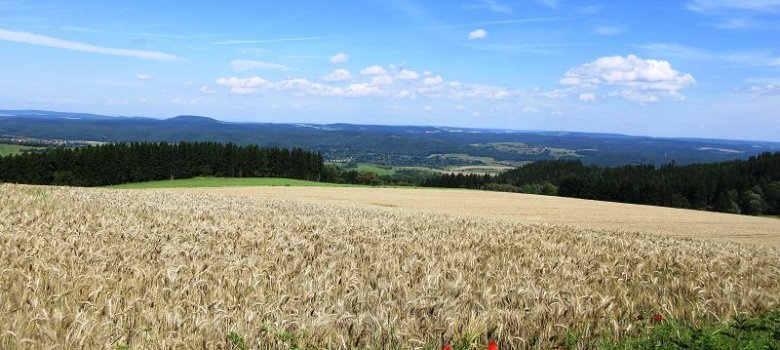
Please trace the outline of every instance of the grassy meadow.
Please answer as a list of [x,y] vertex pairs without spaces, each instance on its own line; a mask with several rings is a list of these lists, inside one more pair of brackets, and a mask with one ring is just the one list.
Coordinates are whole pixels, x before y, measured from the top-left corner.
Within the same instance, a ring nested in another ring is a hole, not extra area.
[[353,168],[346,168],[352,171],[352,169],[356,170],[360,172],[372,172],[380,176],[391,175],[395,174],[396,168],[385,166],[371,164],[363,163],[359,163]]
[[[497,340],[502,349],[596,348],[603,344],[630,342],[659,330],[674,337],[674,331],[663,330],[668,319],[692,326],[723,324],[736,317],[764,314],[780,307],[780,249],[747,244],[709,242],[614,230],[602,230],[484,218],[464,217],[329,203],[306,199],[294,200],[248,196],[1,185],[0,198],[0,349],[119,349],[197,348],[216,349],[439,349],[448,342],[460,349],[483,349],[489,338]],[[455,196],[466,191],[439,191]]]
[[16,154],[20,153],[25,150],[39,149],[41,147],[28,146],[24,145],[12,144],[8,144],[0,143],[0,156],[4,156]]

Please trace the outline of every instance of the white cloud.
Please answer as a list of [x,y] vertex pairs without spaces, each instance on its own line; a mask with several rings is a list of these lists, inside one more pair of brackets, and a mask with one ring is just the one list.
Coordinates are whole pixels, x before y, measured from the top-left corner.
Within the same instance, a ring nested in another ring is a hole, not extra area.
[[495,101],[504,99],[513,95],[517,95],[517,91],[501,87],[486,85],[468,84],[457,82],[453,82],[445,85],[436,85],[432,91],[438,91],[443,92],[444,96],[447,97],[459,100],[468,99],[474,99]]
[[702,13],[726,13],[734,11],[756,12],[763,13],[775,13],[780,12],[780,0],[691,0],[686,7],[691,10]]
[[554,90],[543,92],[539,92],[539,95],[547,98],[554,99],[564,99],[568,97],[571,89],[554,89]]
[[770,95],[774,96],[776,95],[780,95],[780,84],[770,83],[772,84],[767,84],[757,85],[751,86],[746,92],[757,95],[765,96]]
[[593,32],[594,34],[606,36],[610,36],[622,34],[625,32],[625,29],[621,27],[615,26],[599,26],[595,28],[594,27]]
[[593,101],[597,98],[596,97],[594,93],[581,93],[579,96],[579,100],[582,101],[586,102]]
[[228,78],[220,78],[216,80],[216,84],[228,87],[231,93],[239,95],[245,95],[258,93],[265,90],[288,91],[301,92],[313,95],[336,96],[340,96],[344,95],[344,89],[339,87],[332,87],[313,82],[303,78],[296,78],[283,80],[275,82],[268,81],[256,75],[255,77],[243,78],[232,77]]
[[0,40],[64,49],[69,50],[95,53],[118,56],[132,57],[150,60],[165,61],[173,61],[178,58],[173,55],[165,53],[153,51],[140,50],[105,47],[59,39],[37,34],[0,29]]
[[234,77],[217,79],[216,82],[219,85],[230,87],[230,92],[234,94],[250,94],[255,93],[270,85],[268,81],[260,77],[256,76],[249,78],[240,78]]
[[381,93],[381,91],[378,87],[374,86],[364,83],[353,83],[349,84],[346,90],[346,94],[350,96],[359,96],[357,97],[364,96],[375,95]]
[[394,81],[392,77],[388,75],[380,75],[378,76],[374,76],[371,81],[371,85],[389,85],[393,83]]
[[482,29],[478,29],[469,33],[468,37],[470,40],[479,39],[483,39],[487,38],[488,34],[486,30]]
[[262,61],[248,60],[231,60],[231,65],[235,70],[240,71],[245,71],[257,69],[267,70],[286,71],[293,69],[284,65],[266,62]]
[[415,80],[419,79],[420,75],[416,72],[412,70],[404,69],[402,69],[397,75],[396,73],[396,78],[400,80]]
[[212,89],[207,85],[203,85],[202,87],[201,85],[200,92],[201,92],[205,94],[214,94],[216,91]]
[[349,56],[346,54],[342,53],[338,53],[330,57],[330,62],[334,64],[339,64],[347,62],[349,60]]
[[293,78],[271,83],[268,88],[280,91],[286,91],[301,92],[312,95],[335,96],[342,96],[344,93],[344,89],[339,87],[332,87],[313,82],[303,78]]
[[433,107],[429,105],[425,105],[424,107],[423,105],[423,110],[424,110],[428,112],[434,111],[434,108]]
[[387,71],[381,66],[377,65],[373,65],[365,68],[359,72],[362,75],[376,76],[379,75],[387,75]]
[[561,84],[568,86],[572,89],[587,90],[604,89],[611,90],[608,96],[619,97],[642,103],[659,101],[663,96],[678,100],[685,98],[678,92],[683,88],[696,82],[690,74],[684,74],[674,70],[669,62],[660,60],[642,59],[634,55],[603,57],[594,61],[569,70],[560,81]]
[[444,79],[439,75],[435,75],[437,76],[429,76],[423,79],[422,84],[426,86],[438,85],[442,83]]
[[199,101],[194,99],[188,100],[183,99],[179,98],[174,98],[169,100],[170,103],[180,105],[195,105],[199,103]]
[[351,74],[348,70],[344,69],[337,69],[332,72],[324,77],[323,78],[324,81],[329,82],[339,82],[346,81],[352,79],[352,75]]
[[137,77],[138,80],[144,80],[142,81],[149,80],[150,80],[154,78],[152,75],[146,74],[138,74]]
[[[386,74],[353,76],[347,71],[338,69],[321,80],[327,84],[310,81],[304,78],[296,78],[277,81],[269,81],[259,76],[241,78],[237,77],[224,77],[216,80],[216,84],[226,89],[234,95],[262,94],[268,92],[287,92],[299,95],[303,94],[321,96],[360,98],[410,99],[446,99],[454,101],[453,104],[461,104],[467,101],[477,102],[479,101],[509,103],[523,94],[519,90],[487,85],[477,85],[458,82],[445,82],[443,77],[427,71],[421,74],[406,68]],[[365,73],[377,73],[382,67],[376,66]],[[204,86],[200,91],[207,94],[211,89]]]

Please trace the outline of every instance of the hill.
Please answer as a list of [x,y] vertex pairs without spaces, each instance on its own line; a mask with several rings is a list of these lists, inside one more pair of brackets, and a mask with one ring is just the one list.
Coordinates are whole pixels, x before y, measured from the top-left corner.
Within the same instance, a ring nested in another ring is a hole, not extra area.
[[680,209],[525,194],[467,190],[408,188],[386,188],[364,187],[337,188],[321,187],[242,187],[200,188],[172,188],[159,191],[178,193],[219,195],[322,203],[326,204],[355,206],[370,209],[389,209],[412,213],[443,214],[476,219],[495,219],[526,223],[566,225],[582,229],[605,230],[669,236],[708,242],[748,243],[759,246],[780,248],[780,218],[756,217]]
[[148,141],[209,141],[289,148],[299,147],[323,153],[327,161],[369,163],[396,166],[427,166],[432,167],[485,165],[485,159],[489,159],[489,165],[515,165],[530,161],[564,159],[579,159],[588,164],[607,166],[650,163],[658,165],[674,161],[681,164],[741,159],[766,151],[780,151],[780,143],[752,141],[712,140],[660,138],[594,133],[527,131],[422,126],[403,126],[322,124],[227,123],[205,117],[183,116],[166,119],[131,117],[112,117],[89,114],[39,111],[0,111],[0,135],[22,136],[41,139],[84,140],[107,142]]
[[108,186],[109,188],[122,189],[139,189],[162,188],[190,188],[195,187],[199,188],[210,187],[237,187],[260,186],[288,186],[309,187],[313,186],[322,187],[328,187],[332,186],[343,187],[353,186],[354,185],[329,183],[285,178],[228,178],[206,177],[197,177],[188,179],[167,180],[129,183],[118,185]]

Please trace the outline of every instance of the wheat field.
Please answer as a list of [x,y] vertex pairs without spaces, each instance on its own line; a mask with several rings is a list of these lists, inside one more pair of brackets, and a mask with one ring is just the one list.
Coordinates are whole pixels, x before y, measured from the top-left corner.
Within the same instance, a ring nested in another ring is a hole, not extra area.
[[437,349],[446,342],[468,339],[479,345],[496,338],[502,349],[552,348],[572,334],[587,341],[623,338],[652,326],[638,316],[653,312],[694,324],[780,308],[780,248],[729,242],[709,242],[645,233],[541,224],[525,224],[520,221],[420,213],[356,205],[246,196],[2,185],[0,198],[0,349],[229,349],[228,333],[240,334],[251,349]]
[[365,208],[391,208],[404,212],[455,215],[462,217],[510,220],[526,223],[555,224],[591,229],[628,231],[692,239],[710,242],[735,242],[780,248],[780,219],[773,218],[649,206],[526,194],[450,189],[354,187],[350,188],[253,186],[249,187],[206,187],[166,189],[171,192],[254,197],[345,205],[355,205]]

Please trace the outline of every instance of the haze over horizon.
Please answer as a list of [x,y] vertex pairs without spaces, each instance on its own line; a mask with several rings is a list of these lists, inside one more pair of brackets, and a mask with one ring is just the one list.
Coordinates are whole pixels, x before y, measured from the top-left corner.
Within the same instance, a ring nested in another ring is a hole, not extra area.
[[447,126],[528,130],[584,131],[636,135],[780,141],[780,49],[776,40],[780,31],[780,0],[696,0],[656,3],[591,2],[559,0],[426,2],[413,0],[258,3],[204,4],[186,2],[48,1],[0,1],[0,49],[5,63],[0,68],[0,109],[32,109],[159,117],[200,115],[226,121],[292,123],[337,123]]

